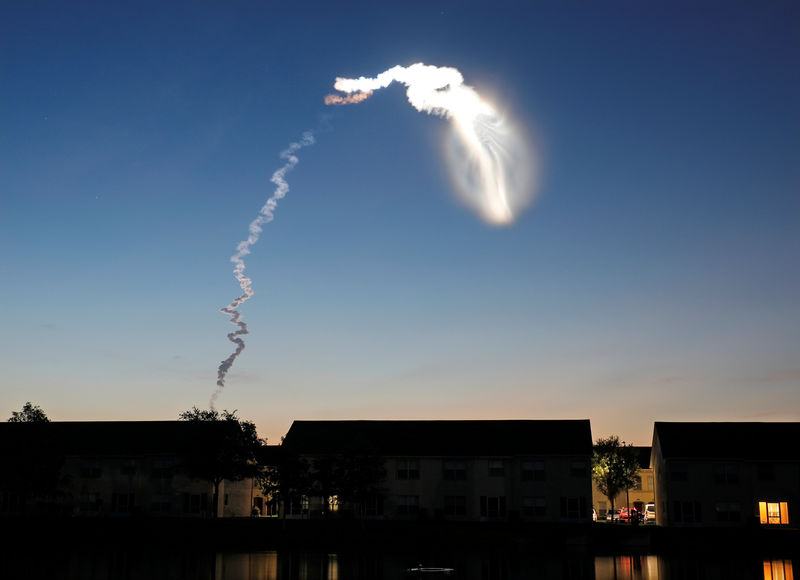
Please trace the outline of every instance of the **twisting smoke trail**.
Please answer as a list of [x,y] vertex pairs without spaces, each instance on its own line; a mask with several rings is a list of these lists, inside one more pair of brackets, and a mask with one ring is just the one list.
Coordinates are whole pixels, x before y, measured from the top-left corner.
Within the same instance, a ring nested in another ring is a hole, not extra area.
[[258,216],[249,224],[249,236],[237,245],[236,252],[229,260],[235,264],[233,271],[243,293],[219,311],[229,315],[231,323],[238,327],[236,331],[229,333],[226,337],[237,346],[230,356],[221,362],[218,368],[217,388],[211,397],[210,406],[212,410],[219,394],[224,387],[226,375],[236,359],[246,347],[242,336],[249,334],[248,326],[242,319],[238,307],[253,295],[251,279],[244,273],[245,269],[244,257],[250,253],[250,248],[258,241],[263,225],[272,221],[279,201],[288,193],[289,187],[284,176],[295,167],[299,160],[295,154],[299,149],[314,144],[315,140],[311,131],[305,131],[299,141],[291,143],[279,156],[287,161],[283,166],[274,172],[270,181],[277,186],[272,195],[261,208]]
[[375,90],[383,88],[396,81],[406,85],[409,102],[417,110],[452,120],[453,131],[448,148],[448,160],[452,179],[463,200],[491,224],[501,225],[511,223],[519,210],[529,203],[533,196],[532,177],[536,170],[536,160],[525,141],[508,121],[489,103],[481,98],[473,88],[463,84],[463,77],[457,69],[449,67],[438,67],[417,63],[408,67],[396,66],[372,78],[361,77],[357,79],[337,78],[333,88],[349,96],[329,95],[325,98],[325,104],[350,104],[363,101]]

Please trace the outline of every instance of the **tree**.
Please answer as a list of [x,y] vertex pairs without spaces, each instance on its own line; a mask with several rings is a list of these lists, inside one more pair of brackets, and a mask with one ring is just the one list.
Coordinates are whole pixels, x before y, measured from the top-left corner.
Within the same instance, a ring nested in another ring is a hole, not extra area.
[[620,492],[629,490],[637,485],[639,465],[637,455],[632,445],[619,440],[619,436],[613,435],[606,438],[599,438],[595,444],[592,463],[592,477],[599,489],[610,501],[613,520],[614,499]]
[[48,422],[50,421],[44,411],[37,405],[33,405],[30,401],[26,402],[21,411],[13,411],[11,417],[6,421],[15,423],[22,422],[31,422],[35,423]]
[[294,498],[299,499],[310,494],[312,483],[308,462],[302,458],[282,447],[269,448],[271,452],[262,462],[265,466],[259,479],[259,484],[264,493],[272,500],[284,506],[280,511],[281,518],[285,518],[286,507]]
[[223,480],[238,481],[248,477],[259,477],[261,470],[258,464],[259,453],[266,444],[265,440],[259,439],[253,422],[239,419],[236,415],[236,410],[232,411],[201,410],[194,407],[190,410],[180,413],[179,419],[183,421],[219,423],[220,428],[197,441],[197,445],[190,449],[184,458],[184,471],[191,477],[208,481],[213,485],[213,515],[217,515],[219,503],[219,489]]

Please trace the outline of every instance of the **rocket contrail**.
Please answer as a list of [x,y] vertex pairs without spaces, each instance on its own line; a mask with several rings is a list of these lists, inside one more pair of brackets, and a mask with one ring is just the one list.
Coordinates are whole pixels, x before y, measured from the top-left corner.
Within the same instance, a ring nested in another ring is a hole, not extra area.
[[396,81],[407,86],[407,96],[411,105],[420,111],[450,119],[453,129],[448,150],[448,159],[452,179],[463,200],[491,224],[502,225],[511,223],[519,210],[529,203],[533,196],[532,178],[537,169],[535,157],[526,142],[508,121],[487,101],[481,98],[473,88],[464,84],[462,75],[456,68],[432,66],[419,63],[407,67],[396,66],[372,78],[337,78],[333,88],[348,95],[344,97],[333,94],[326,96],[325,104],[351,104],[363,101],[375,90],[383,88]]
[[219,311],[229,315],[231,323],[238,327],[236,331],[229,333],[226,337],[237,346],[232,354],[220,363],[218,369],[217,388],[210,398],[210,409],[214,408],[215,401],[225,384],[226,375],[236,359],[245,348],[245,342],[241,337],[249,333],[247,325],[242,319],[238,307],[253,295],[251,279],[244,272],[246,266],[242,258],[250,253],[250,248],[258,241],[263,225],[272,221],[279,201],[290,191],[284,175],[296,166],[299,160],[295,154],[300,149],[315,143],[312,131],[305,131],[299,141],[291,143],[279,156],[287,161],[283,166],[274,172],[270,180],[276,187],[271,197],[265,202],[256,218],[249,224],[249,236],[237,245],[236,252],[229,260],[235,264],[233,271],[243,293]]

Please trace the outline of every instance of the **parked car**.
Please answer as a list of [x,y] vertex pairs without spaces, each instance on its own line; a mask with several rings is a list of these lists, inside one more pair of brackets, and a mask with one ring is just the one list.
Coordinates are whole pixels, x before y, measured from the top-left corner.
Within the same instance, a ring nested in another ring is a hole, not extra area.
[[594,507],[592,509],[592,520],[596,522],[597,520],[597,513]]
[[619,521],[630,523],[639,521],[639,512],[634,508],[628,508],[626,507],[619,510]]
[[646,523],[655,523],[656,518],[655,507],[655,503],[649,503],[645,505],[643,517],[643,521]]
[[607,521],[611,521],[618,520],[620,511],[618,510],[607,510],[606,515],[606,519]]

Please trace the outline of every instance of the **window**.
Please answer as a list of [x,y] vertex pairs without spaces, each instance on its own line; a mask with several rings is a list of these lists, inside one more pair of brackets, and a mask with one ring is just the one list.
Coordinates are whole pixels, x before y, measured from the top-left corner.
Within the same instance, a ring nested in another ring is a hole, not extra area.
[[524,481],[546,481],[545,462],[541,460],[530,460],[528,461],[523,461],[521,467],[521,479]]
[[788,507],[788,502],[772,502],[758,501],[759,509],[760,523],[770,525],[789,524]]
[[170,513],[172,505],[172,497],[168,495],[155,495],[151,498],[150,511],[154,513]]
[[582,477],[587,475],[587,465],[585,461],[572,461],[570,468],[570,475],[577,477]]
[[491,497],[493,496],[481,496],[480,501],[480,513],[481,517],[492,518],[502,518],[506,516],[506,498],[503,496]]
[[418,480],[420,475],[419,466],[419,461],[416,459],[402,459],[397,461],[396,479],[401,480]]
[[528,517],[540,517],[546,515],[546,501],[544,497],[523,497],[522,508],[522,515]]
[[757,463],[757,478],[761,481],[774,481],[775,477],[774,468],[774,464],[770,463]]
[[578,497],[568,497],[562,496],[560,499],[560,515],[562,519],[586,519],[588,516],[586,497],[582,496]]
[[136,471],[136,466],[137,464],[135,459],[125,459],[121,461],[120,468],[120,473],[123,475],[133,475]]
[[448,516],[466,516],[466,496],[444,496],[444,514]]
[[686,463],[682,462],[676,462],[670,464],[669,469],[669,476],[671,481],[688,481],[688,467]]
[[402,495],[397,497],[397,515],[417,515],[419,512],[419,496],[415,495]]
[[112,493],[112,513],[132,513],[134,506],[134,493]]
[[673,519],[675,523],[697,523],[702,522],[702,518],[701,505],[699,501],[673,501]]
[[383,515],[383,497],[379,495],[372,495],[367,497],[364,503],[365,513],[365,517],[377,517]]
[[209,507],[208,494],[206,493],[196,494],[184,493],[184,512],[189,513],[198,514],[207,512]]
[[738,522],[741,518],[741,513],[740,504],[736,502],[717,502],[715,505],[716,518],[718,522]]
[[446,480],[466,480],[466,465],[465,461],[461,460],[450,459],[443,462],[443,478]]
[[80,511],[99,511],[101,504],[100,494],[92,492],[81,492],[79,498],[79,507]]
[[309,507],[309,497],[302,495],[292,495],[286,503],[286,515],[304,515],[308,513]]
[[340,508],[340,501],[337,495],[332,495],[328,497],[328,507],[330,512],[338,512]]
[[488,459],[488,475],[492,477],[503,477],[505,474],[505,467],[503,459]]
[[714,482],[718,484],[737,484],[739,481],[739,472],[738,465],[733,463],[717,463],[712,466]]
[[173,462],[171,459],[162,458],[158,459],[154,459],[152,462],[151,476],[155,479],[169,479],[172,477],[173,469]]
[[81,462],[80,469],[80,478],[92,478],[94,479],[102,477],[102,469],[101,464],[99,460],[88,459]]

